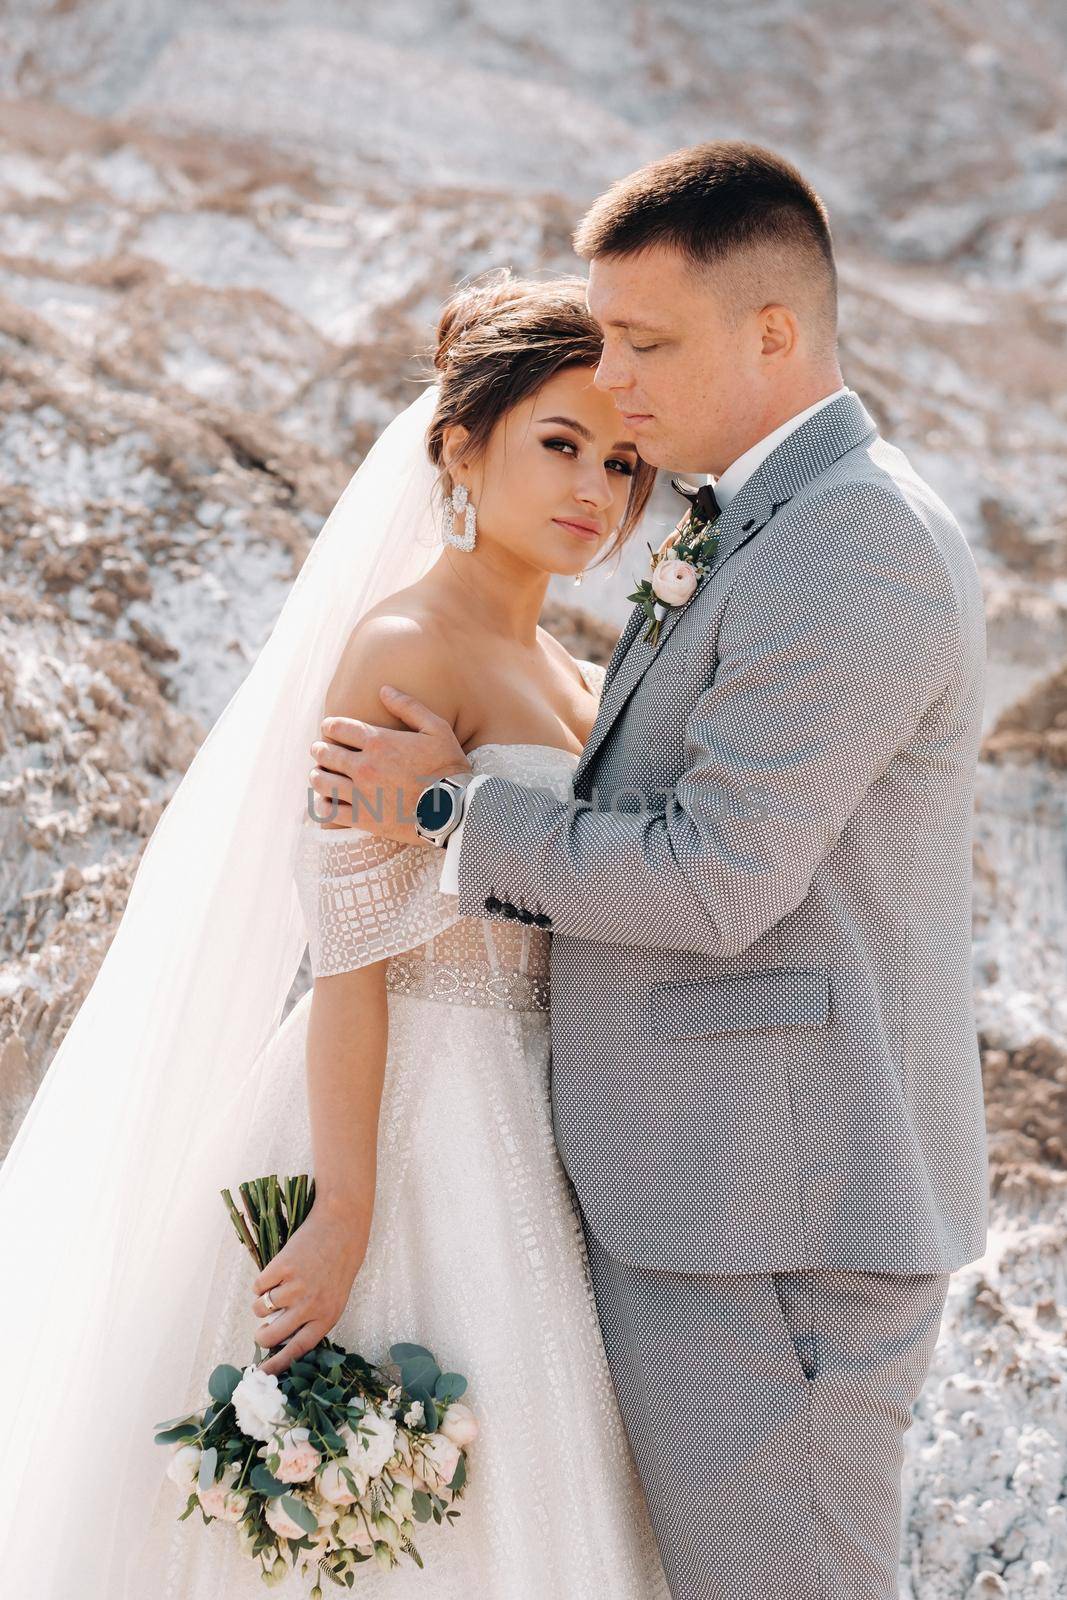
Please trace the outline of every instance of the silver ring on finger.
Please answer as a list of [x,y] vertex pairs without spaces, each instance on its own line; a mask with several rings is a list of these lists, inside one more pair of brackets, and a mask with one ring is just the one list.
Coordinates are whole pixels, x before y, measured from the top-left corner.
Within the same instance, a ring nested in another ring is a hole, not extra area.
[[277,1313],[281,1308],[277,1307],[272,1297],[271,1290],[269,1289],[264,1292],[263,1298],[267,1308],[270,1313]]

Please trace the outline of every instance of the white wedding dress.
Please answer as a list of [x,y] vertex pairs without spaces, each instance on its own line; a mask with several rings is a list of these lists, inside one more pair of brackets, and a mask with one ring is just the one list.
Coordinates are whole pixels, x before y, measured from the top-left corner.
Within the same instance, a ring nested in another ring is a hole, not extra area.
[[[371,1562],[359,1567],[353,1594],[404,1600],[669,1600],[666,1582],[604,1355],[576,1202],[555,1147],[549,1095],[548,934],[537,926],[458,917],[456,897],[439,894],[441,853],[377,839],[359,829],[325,829],[308,820],[300,843],[298,881],[315,974],[339,972],[388,956],[389,1043],[379,1124],[377,1189],[368,1250],[332,1339],[383,1362],[393,1341],[413,1341],[431,1348],[443,1369],[465,1373],[481,1432],[469,1448],[469,1481],[454,1525],[418,1524],[415,1538],[426,1570],[406,1558],[390,1573]],[[165,1455],[160,1449],[161,1484],[148,1534],[132,1558],[123,1594],[130,1600],[247,1600],[268,1592],[256,1564],[239,1555],[234,1528],[177,1517],[185,1498],[163,1475]],[[241,1177],[313,1171],[305,1085],[305,1045],[310,989],[287,1016],[268,1053],[252,1109]],[[232,1235],[206,1269],[199,1394],[176,1395],[172,1415],[203,1403],[208,1374],[218,1362],[246,1365],[253,1357],[252,1261]],[[484,744],[470,753],[472,767],[566,796],[577,757],[552,746]],[[276,1592],[306,1595],[312,1580],[294,1574]],[[582,663],[590,688],[600,689],[604,669]]]

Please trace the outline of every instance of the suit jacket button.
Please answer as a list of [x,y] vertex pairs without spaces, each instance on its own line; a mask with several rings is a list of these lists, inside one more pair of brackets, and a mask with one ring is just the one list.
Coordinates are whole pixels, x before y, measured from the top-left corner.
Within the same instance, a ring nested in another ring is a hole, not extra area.
[[501,902],[494,895],[490,895],[484,902],[486,909],[494,913],[501,909]]
[[534,921],[534,917],[532,913],[524,909],[520,909],[518,913],[519,920],[525,923],[531,923]]
[[512,919],[517,918],[518,914],[516,907],[511,902],[503,901],[500,908],[502,914],[507,917]]
[[551,918],[546,914],[540,913],[533,917],[534,922],[538,927],[547,928],[551,926]]

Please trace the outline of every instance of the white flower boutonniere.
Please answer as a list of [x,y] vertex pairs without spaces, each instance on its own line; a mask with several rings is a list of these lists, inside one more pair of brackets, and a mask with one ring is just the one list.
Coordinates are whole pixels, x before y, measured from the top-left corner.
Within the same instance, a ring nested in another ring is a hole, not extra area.
[[665,605],[683,605],[692,595],[698,583],[698,569],[689,562],[678,558],[662,559],[655,565],[651,582],[654,593]]

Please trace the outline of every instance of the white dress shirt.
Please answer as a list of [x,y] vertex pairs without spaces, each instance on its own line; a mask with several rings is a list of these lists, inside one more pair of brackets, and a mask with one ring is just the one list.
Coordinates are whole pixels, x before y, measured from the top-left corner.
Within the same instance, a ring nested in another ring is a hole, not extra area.
[[[792,417],[743,453],[714,482],[715,496],[720,507],[723,511],[763,460],[793,431],[817,411],[848,392],[847,387],[843,386]],[[464,824],[462,817],[459,825],[448,838],[439,886],[441,893],[459,894],[459,854],[461,849]],[[467,785],[464,800],[464,817],[478,787],[490,775],[481,773]]]

